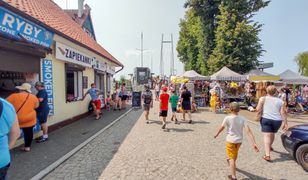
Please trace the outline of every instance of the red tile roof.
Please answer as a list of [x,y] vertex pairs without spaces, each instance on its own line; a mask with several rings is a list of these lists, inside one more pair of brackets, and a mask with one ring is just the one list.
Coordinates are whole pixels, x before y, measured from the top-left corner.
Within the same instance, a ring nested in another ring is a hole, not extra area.
[[28,15],[44,24],[47,27],[55,31],[57,34],[66,36],[72,40],[76,41],[85,47],[104,57],[120,66],[124,65],[116,59],[93,39],[89,37],[87,33],[83,31],[79,24],[78,24],[65,12],[55,3],[51,0],[3,0],[4,2]]

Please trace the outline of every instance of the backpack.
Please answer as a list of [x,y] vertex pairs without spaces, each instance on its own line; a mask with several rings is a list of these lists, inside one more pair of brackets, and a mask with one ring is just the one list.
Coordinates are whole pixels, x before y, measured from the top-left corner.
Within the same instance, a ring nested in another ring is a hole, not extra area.
[[145,92],[144,95],[144,103],[146,104],[150,104],[152,100],[152,94],[149,90],[149,92]]

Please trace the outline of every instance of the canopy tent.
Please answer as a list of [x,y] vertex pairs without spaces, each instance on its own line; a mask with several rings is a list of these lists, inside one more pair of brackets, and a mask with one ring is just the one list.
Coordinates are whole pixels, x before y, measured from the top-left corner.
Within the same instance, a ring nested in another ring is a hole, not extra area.
[[255,70],[252,70],[245,74],[246,75],[248,80],[257,82],[258,81],[277,81],[281,79],[280,76],[273,75],[269,73],[267,73],[258,69],[253,69]]
[[246,77],[229,69],[229,68],[225,66],[226,67],[224,67],[220,70],[212,75],[210,76],[211,80],[229,81],[245,81],[246,79]]
[[290,70],[287,70],[283,72],[278,76],[280,76],[282,81],[289,84],[308,84],[308,77],[302,76],[301,75]]
[[210,80],[210,77],[204,76],[199,74],[193,70],[189,70],[191,71],[187,71],[182,74],[181,77],[186,78],[190,80]]

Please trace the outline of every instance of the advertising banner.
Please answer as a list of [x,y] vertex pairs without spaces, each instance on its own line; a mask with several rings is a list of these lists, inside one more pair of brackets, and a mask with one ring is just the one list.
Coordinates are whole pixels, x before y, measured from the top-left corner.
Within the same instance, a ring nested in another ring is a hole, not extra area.
[[35,44],[50,48],[52,44],[54,35],[53,33],[38,25],[2,7],[0,7],[0,34],[2,34],[9,37],[20,40],[25,40]]
[[96,63],[95,57],[92,57],[75,49],[61,43],[57,42],[56,43],[56,57],[57,59],[72,63],[77,64],[83,66],[92,68],[92,65],[95,61]]
[[53,75],[52,66],[52,62],[51,60],[43,59],[41,61],[42,74],[42,78],[41,79],[43,83],[44,81],[45,88],[47,92],[48,96],[48,103],[50,110],[49,115],[54,115],[54,100],[53,83]]

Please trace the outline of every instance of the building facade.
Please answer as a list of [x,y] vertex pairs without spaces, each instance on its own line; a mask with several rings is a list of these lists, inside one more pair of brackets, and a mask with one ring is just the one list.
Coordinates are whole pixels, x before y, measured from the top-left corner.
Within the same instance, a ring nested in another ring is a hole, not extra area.
[[[38,81],[43,81],[49,97],[48,101],[51,110],[48,122],[49,125],[54,125],[82,117],[88,112],[88,107],[90,100],[88,96],[86,100],[82,101],[82,97],[90,87],[90,83],[96,83],[99,88],[104,91],[103,99],[107,93],[112,91],[112,85],[115,68],[123,68],[123,65],[95,41],[95,34],[89,35],[80,24],[73,20],[69,14],[63,10],[51,0],[28,0],[21,4],[13,0],[0,1],[0,97],[5,98],[15,91],[15,86],[27,82],[33,85]],[[91,27],[94,34],[93,24],[87,24],[87,27]],[[35,95],[36,91],[33,87],[33,92]]]

